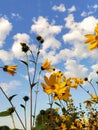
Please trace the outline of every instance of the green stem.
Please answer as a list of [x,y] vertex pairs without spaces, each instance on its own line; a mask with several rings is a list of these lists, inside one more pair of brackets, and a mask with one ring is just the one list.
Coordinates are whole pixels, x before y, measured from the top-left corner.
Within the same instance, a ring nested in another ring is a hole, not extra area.
[[97,93],[95,88],[91,82],[89,80],[88,83],[93,87],[96,97],[97,95]]
[[15,129],[16,128],[14,119],[13,114],[10,115],[11,117],[14,128]]
[[89,92],[90,91],[88,91],[84,88],[83,87],[80,83],[79,86],[88,94],[90,95],[88,96],[91,96]]
[[26,100],[25,102],[25,107],[24,112],[25,122],[25,126],[26,130],[27,130],[27,122],[26,117],[27,119],[26,114]]
[[[31,99],[30,104],[30,130],[33,130],[32,126],[32,90],[34,86],[33,87],[35,80],[37,68],[38,59],[40,51],[39,52],[40,48],[40,44],[39,42],[37,54],[34,66],[34,73],[32,82],[30,90],[30,101]],[[35,116],[34,119],[33,120],[35,120]],[[33,121],[33,122],[34,122],[35,121]],[[33,127],[34,127],[34,126],[33,125]]]
[[27,53],[26,52],[26,57],[27,67],[27,71],[28,77],[30,88],[30,130],[32,130],[32,88],[30,76],[29,67],[28,62],[29,64],[28,57]]
[[35,90],[36,95],[35,100],[34,110],[33,121],[33,127],[35,123],[36,112],[37,102],[38,93],[39,91],[38,90],[38,86],[36,92]]
[[[18,113],[15,108],[15,112],[21,124],[24,129],[25,130],[26,130],[26,129]],[[8,97],[1,87],[0,86],[0,88],[1,90],[4,95],[7,99],[11,105],[13,107],[14,107],[13,103],[11,101],[10,102]]]

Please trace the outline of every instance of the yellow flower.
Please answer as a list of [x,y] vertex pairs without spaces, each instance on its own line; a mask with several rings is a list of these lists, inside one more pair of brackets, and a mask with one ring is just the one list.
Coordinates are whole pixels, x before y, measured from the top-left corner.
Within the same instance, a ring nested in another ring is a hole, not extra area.
[[56,90],[58,86],[57,87],[57,82],[55,73],[51,74],[49,78],[46,76],[44,76],[44,79],[46,84],[42,83],[41,84],[43,88],[43,91],[47,93],[47,94],[51,94],[52,93]]
[[98,23],[95,28],[95,35],[92,34],[88,34],[84,36],[88,39],[85,41],[85,44],[91,43],[90,44],[88,48],[91,50],[96,49],[94,48],[98,48]]
[[98,95],[90,94],[92,99],[90,99],[94,102],[98,103]]
[[62,99],[63,100],[68,100],[71,95],[70,94],[70,88],[66,86],[65,78],[64,80],[63,77],[63,73],[62,73],[59,71],[52,73],[49,77],[45,76],[44,77],[45,83],[41,83],[42,87],[43,87],[43,91],[48,94],[52,94],[52,92],[54,96],[54,100]]
[[71,88],[67,87],[60,88],[60,85],[57,86],[59,86],[56,90],[54,97],[54,100],[63,100],[68,101],[71,95],[70,93],[70,89]]
[[52,70],[55,69],[55,66],[51,66],[51,62],[50,61],[49,62],[47,58],[42,65],[41,68],[41,70],[45,70],[49,72],[50,72],[54,71]]
[[86,103],[86,107],[88,107],[92,106],[93,102],[89,100],[87,100],[83,102]]
[[66,125],[67,124],[61,123],[61,130],[67,130]]
[[67,81],[67,85],[73,88],[77,88],[79,84],[83,84],[83,80],[80,78],[68,78]]
[[16,65],[11,66],[5,65],[3,68],[3,70],[7,72],[11,75],[13,75],[17,72],[14,71],[16,70],[18,66]]

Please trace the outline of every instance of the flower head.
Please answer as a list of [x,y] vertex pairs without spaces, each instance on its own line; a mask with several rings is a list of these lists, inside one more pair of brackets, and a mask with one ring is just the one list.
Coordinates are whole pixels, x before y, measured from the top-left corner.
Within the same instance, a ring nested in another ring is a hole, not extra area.
[[28,96],[24,96],[23,99],[26,103],[29,99],[29,97]]
[[44,76],[45,83],[41,83],[42,87],[43,87],[43,91],[48,94],[50,94],[56,91],[56,90],[58,86],[56,76],[54,72],[53,74],[51,74],[49,78],[46,76]]
[[41,43],[45,42],[44,41],[44,39],[39,35],[37,35],[36,39]]
[[22,47],[22,51],[26,53],[29,49],[29,48],[26,43],[20,42],[20,44]]
[[90,44],[88,47],[91,51],[92,50],[96,48],[98,48],[98,23],[95,28],[95,35],[91,34],[88,34],[84,36],[88,39],[85,41],[85,44],[91,43]]
[[16,65],[10,66],[6,65],[3,67],[3,71],[7,72],[11,75],[13,75],[17,72],[14,71],[16,70],[18,66]]
[[93,102],[89,100],[85,100],[84,102],[86,105],[86,107],[88,107],[92,106]]
[[89,94],[91,95],[91,100],[94,102],[98,103],[98,95],[93,94]]
[[51,66],[51,62],[50,61],[49,62],[47,58],[42,65],[41,68],[41,70],[45,70],[49,72],[50,72],[54,71],[52,70],[55,69],[55,66]]

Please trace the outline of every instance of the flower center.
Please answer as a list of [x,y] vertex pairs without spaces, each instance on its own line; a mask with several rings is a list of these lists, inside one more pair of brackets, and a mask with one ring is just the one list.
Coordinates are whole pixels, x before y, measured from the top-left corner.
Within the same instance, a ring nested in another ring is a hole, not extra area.
[[96,35],[95,40],[98,41],[98,36],[97,37]]
[[55,85],[53,85],[52,84],[51,89],[55,90]]

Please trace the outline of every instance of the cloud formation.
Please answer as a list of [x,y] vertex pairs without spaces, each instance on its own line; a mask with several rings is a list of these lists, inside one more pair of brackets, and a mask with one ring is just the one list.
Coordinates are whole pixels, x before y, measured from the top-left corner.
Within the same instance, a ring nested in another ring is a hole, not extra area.
[[60,6],[55,5],[51,8],[55,11],[64,12],[66,11],[65,5],[63,4],[58,5]]
[[41,35],[44,39],[45,41],[43,45],[43,49],[46,50],[49,48],[56,49],[60,47],[60,44],[59,39],[58,41],[55,37],[55,35],[57,35],[61,32],[62,28],[62,26],[60,25],[54,25],[54,23],[49,23],[47,18],[45,18],[41,16],[37,18],[39,19],[38,20],[34,19],[33,20],[34,23],[31,27],[31,32],[35,32],[37,34]]
[[5,40],[7,36],[10,32],[12,29],[12,25],[8,20],[7,18],[3,17],[1,17],[0,20],[0,47],[2,47],[4,43],[4,39]]
[[20,82],[16,80],[13,80],[8,83],[1,82],[0,85],[5,92],[7,92],[9,90],[13,89],[13,88],[21,86],[21,83]]

